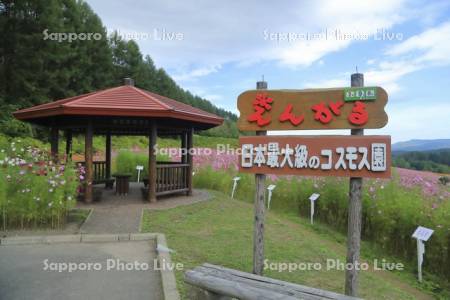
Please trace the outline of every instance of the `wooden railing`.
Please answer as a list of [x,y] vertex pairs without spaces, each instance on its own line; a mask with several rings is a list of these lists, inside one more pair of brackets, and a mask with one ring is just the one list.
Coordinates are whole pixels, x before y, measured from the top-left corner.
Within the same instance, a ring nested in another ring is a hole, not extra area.
[[[173,193],[184,192],[189,190],[188,182],[187,180],[189,169],[189,164],[180,163],[176,162],[157,162],[156,169],[156,195],[164,195]],[[108,178],[106,178],[106,161],[93,161],[93,183],[103,183],[108,181]],[[148,183],[148,177],[142,180]],[[84,166],[86,162],[79,162]]]
[[187,173],[189,169],[189,164],[177,163],[167,163],[158,163],[156,167],[156,191],[157,195],[169,194],[170,193],[188,191],[187,177]]
[[[106,161],[93,161],[93,178],[94,182],[98,182],[104,180],[109,178],[106,178]],[[85,166],[85,162],[84,161],[82,162],[78,162],[80,163],[84,166]]]

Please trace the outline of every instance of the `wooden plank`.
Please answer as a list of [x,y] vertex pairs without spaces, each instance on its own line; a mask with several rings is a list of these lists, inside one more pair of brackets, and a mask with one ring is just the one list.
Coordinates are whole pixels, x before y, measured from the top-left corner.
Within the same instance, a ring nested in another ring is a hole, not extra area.
[[192,285],[205,289],[224,296],[233,297],[244,300],[247,299],[274,300],[280,299],[293,300],[298,299],[298,298],[281,294],[274,292],[264,290],[263,294],[260,289],[247,285],[240,284],[236,284],[232,281],[213,276],[207,275],[200,272],[190,271],[185,272],[185,282]]
[[[238,98],[238,108],[240,112],[240,116],[238,122],[238,128],[243,131],[289,130],[320,129],[349,129],[372,128],[382,128],[387,124],[388,118],[384,108],[388,100],[388,96],[385,90],[380,87],[376,87],[377,100],[366,100],[360,101],[365,105],[365,110],[368,114],[368,121],[361,125],[353,124],[349,121],[349,117],[355,105],[354,101],[348,102],[344,102],[344,88],[320,89],[292,90],[269,90],[262,92],[259,90],[252,90],[242,93]],[[262,117],[271,121],[266,125],[258,126],[257,122],[249,120],[249,116],[253,115],[255,111],[254,101],[257,99],[257,95],[262,95],[273,100],[263,110]],[[314,118],[316,113],[312,108],[316,105],[320,105],[323,104],[330,113],[332,120],[325,124]],[[303,121],[296,125],[288,120],[281,121],[280,118],[288,107],[289,105],[293,106],[291,112],[298,117],[303,116]],[[339,109],[339,114],[334,113],[330,108],[330,104],[334,103],[338,103],[338,101],[344,103]]]
[[207,263],[204,263],[201,267],[206,269],[215,270],[230,274],[236,278],[242,278],[251,280],[255,282],[255,284],[261,283],[266,284],[270,286],[278,286],[285,290],[289,289],[300,292],[322,297],[324,297],[320,299],[326,298],[335,299],[358,299],[353,297],[349,297],[341,294],[325,290],[288,282],[245,272],[220,266]]
[[[366,177],[377,178],[390,178],[391,174],[391,147],[390,136],[249,136],[240,138],[241,155],[239,156],[240,172],[249,173],[258,173],[282,175],[317,176]],[[279,155],[275,160],[278,165],[268,163],[269,154],[268,145],[274,142],[278,143],[279,149]],[[300,160],[296,161],[296,146],[305,146],[303,153],[305,153],[307,165],[302,165]],[[266,148],[263,162],[259,165],[256,159],[256,148],[260,145]],[[378,159],[373,163],[371,158],[377,158],[380,152],[383,152],[384,169],[377,165]],[[289,161],[285,159],[282,149],[287,149],[288,144],[291,151],[289,157]],[[352,148],[356,156],[350,161],[346,156]],[[329,156],[321,151],[329,149]],[[249,149],[253,146],[253,154]],[[368,151],[364,155],[364,149]]]
[[296,284],[235,270],[209,264],[205,264],[192,270],[185,273],[185,282],[215,293],[221,295],[243,299],[306,299],[310,300],[327,299],[335,299],[346,300],[355,298],[332,292]]
[[186,188],[182,188],[180,189],[168,190],[164,191],[160,191],[155,194],[158,196],[172,194],[180,193],[185,192],[186,192],[190,189]]

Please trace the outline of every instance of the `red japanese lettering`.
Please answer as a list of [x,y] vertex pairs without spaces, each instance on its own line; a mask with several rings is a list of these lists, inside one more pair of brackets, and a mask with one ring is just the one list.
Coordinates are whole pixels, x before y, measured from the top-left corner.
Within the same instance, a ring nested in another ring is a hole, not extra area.
[[356,101],[352,109],[352,112],[348,117],[349,122],[355,125],[362,125],[368,122],[368,113],[365,109],[365,105],[364,103],[360,101]]
[[322,103],[312,106],[312,110],[315,111],[314,119],[319,121],[323,124],[327,124],[328,123],[332,120],[332,116],[331,112],[327,106],[322,102]]
[[271,121],[270,115],[265,118],[263,116],[264,113],[271,110],[271,104],[273,101],[273,99],[267,96],[267,94],[262,93],[258,93],[256,96],[254,102],[253,100],[253,105],[255,112],[249,116],[248,116],[247,120],[250,122],[256,122],[259,127],[265,126],[266,125],[270,123]]
[[329,106],[331,110],[335,115],[339,116],[341,112],[340,113],[340,109],[344,104],[344,102],[342,101],[337,101],[336,103],[332,102],[329,103]]
[[304,118],[304,116],[302,115],[296,116],[292,113],[293,107],[293,105],[292,104],[288,104],[285,109],[283,113],[279,116],[279,120],[280,122],[284,122],[289,120],[294,126],[297,126],[303,122]]
[[340,101],[336,101],[338,102],[330,102],[327,107],[323,102],[319,104],[312,106],[312,110],[315,111],[314,119],[321,122],[323,124],[327,124],[332,121],[333,117],[332,113],[338,117],[341,113],[340,109],[344,104],[344,102]]

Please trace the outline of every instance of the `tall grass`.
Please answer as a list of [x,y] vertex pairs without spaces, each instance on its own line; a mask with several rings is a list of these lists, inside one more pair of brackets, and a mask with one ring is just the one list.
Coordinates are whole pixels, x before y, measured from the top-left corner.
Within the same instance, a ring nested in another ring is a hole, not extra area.
[[[444,199],[438,207],[430,205],[430,201],[424,201],[421,191],[404,187],[399,182],[398,176],[394,176],[393,180],[388,181],[374,180],[365,180],[363,187],[363,216],[362,239],[373,242],[386,251],[403,259],[414,262],[416,258],[416,241],[411,236],[418,225],[434,228],[435,232],[432,237],[427,243],[427,252],[424,259],[424,270],[446,278],[450,278],[450,199]],[[275,180],[268,176],[267,184],[276,183],[276,188],[273,193],[271,204],[271,209],[282,213],[293,212],[305,217],[309,217],[310,209],[309,196],[315,192],[322,194],[316,203],[315,219],[319,221],[330,225],[337,230],[345,233],[347,229],[347,216],[349,184],[348,179],[331,177],[323,178],[282,177]],[[231,193],[233,176],[241,177],[234,198],[250,203],[254,201],[255,188],[253,175],[245,174],[238,174],[233,170],[223,170],[206,167],[198,170],[194,176],[194,186],[198,188],[206,188],[220,191],[227,194]]]
[[[118,153],[115,163],[115,168],[114,172],[121,174],[130,174],[131,176],[130,181],[137,181],[138,172],[135,167],[139,165],[144,167],[140,174],[140,178],[148,177],[148,154],[144,153],[134,152],[126,150],[123,150]],[[170,161],[170,159],[167,155],[157,154],[157,161]]]
[[20,228],[42,226],[55,228],[61,226],[65,223],[68,210],[74,207],[79,182],[74,166],[68,165],[56,164],[49,160],[48,153],[26,145],[27,141],[18,140],[2,146],[0,153],[0,218],[2,231],[11,228]]

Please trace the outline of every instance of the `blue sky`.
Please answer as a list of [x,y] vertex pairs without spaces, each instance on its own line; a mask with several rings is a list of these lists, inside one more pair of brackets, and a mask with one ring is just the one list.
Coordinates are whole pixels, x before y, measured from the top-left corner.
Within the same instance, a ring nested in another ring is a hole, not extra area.
[[[100,17],[109,31],[118,30],[123,34],[133,34],[144,55],[149,54],[158,67],[163,67],[181,86],[221,107],[237,113],[236,106],[237,96],[243,91],[255,88],[255,82],[264,76],[271,89],[289,88],[293,89],[347,86],[356,66],[365,76],[366,85],[378,85],[386,89],[389,95],[388,111],[389,123],[385,128],[378,130],[368,130],[367,134],[390,134],[394,142],[418,138],[450,138],[450,95],[447,91],[450,87],[450,1],[413,1],[390,0],[366,1],[275,1],[265,3],[261,1],[177,1],[173,0],[149,1],[140,0],[132,1],[87,0],[89,4]],[[291,40],[277,40],[290,34]],[[346,130],[335,132],[349,134]]]

